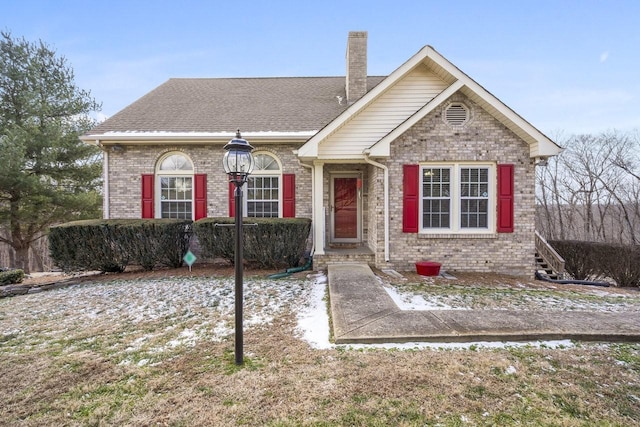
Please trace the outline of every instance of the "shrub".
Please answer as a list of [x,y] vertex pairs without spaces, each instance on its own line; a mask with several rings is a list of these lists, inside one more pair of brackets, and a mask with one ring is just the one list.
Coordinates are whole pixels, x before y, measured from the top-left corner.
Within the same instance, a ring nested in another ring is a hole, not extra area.
[[597,264],[593,258],[594,255],[593,242],[566,240],[562,241],[554,240],[548,243],[565,259],[565,271],[577,280],[585,280],[593,278],[597,278],[600,274]]
[[182,264],[182,258],[189,247],[191,220],[157,219],[117,219],[115,220],[89,220],[72,222],[49,228],[49,243],[51,256],[57,266],[65,271],[96,270],[107,272],[121,272],[131,263],[140,265],[148,271],[159,265],[178,267]]
[[[311,220],[306,218],[243,218],[243,254],[246,261],[263,268],[296,267],[304,255],[311,226]],[[205,255],[213,258],[220,257],[233,263],[235,252],[235,218],[220,217],[218,218],[207,218],[199,220],[194,223],[194,232],[198,239]],[[258,224],[254,226],[249,224]]]
[[578,241],[548,241],[565,260],[565,270],[575,279],[581,280],[606,277],[614,280],[618,286],[640,286],[640,246]]
[[19,269],[10,269],[8,270],[0,270],[0,285],[7,285],[20,283],[23,281],[25,274],[23,270]]
[[640,286],[640,246],[634,245],[598,244],[595,247],[594,259],[596,259],[602,275],[609,277],[615,281],[617,285],[623,287]]
[[129,258],[119,245],[120,241],[115,236],[115,223],[111,220],[83,220],[63,224],[49,228],[49,242],[50,254],[55,265],[65,271],[97,270],[104,272],[123,272],[129,262]]
[[130,256],[131,262],[140,265],[146,270],[151,270],[159,265],[175,268],[181,267],[183,258],[189,247],[191,232],[191,221],[164,219],[156,220],[137,220],[124,222],[117,227],[117,235],[121,242],[121,247]]

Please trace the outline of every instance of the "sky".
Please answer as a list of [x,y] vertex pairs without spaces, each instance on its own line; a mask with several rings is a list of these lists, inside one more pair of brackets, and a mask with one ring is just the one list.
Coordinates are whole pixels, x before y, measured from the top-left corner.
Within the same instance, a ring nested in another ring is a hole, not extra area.
[[66,59],[75,74],[76,84],[102,103],[101,119],[113,115],[170,78],[178,77],[234,77],[341,76],[345,74],[345,54],[348,31],[368,31],[368,75],[388,75],[428,44],[546,135],[553,137],[610,131],[635,132],[640,126],[640,0],[543,0],[493,1],[393,0],[254,1],[180,0],[113,0],[98,2],[71,0],[0,0],[0,30],[30,41],[42,41]]

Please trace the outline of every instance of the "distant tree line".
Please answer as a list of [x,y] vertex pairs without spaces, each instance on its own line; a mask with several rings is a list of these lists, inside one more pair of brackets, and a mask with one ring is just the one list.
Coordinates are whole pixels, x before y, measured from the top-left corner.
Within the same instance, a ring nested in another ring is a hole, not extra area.
[[536,168],[536,193],[537,205],[536,228],[548,240],[576,240],[638,245],[640,241],[640,135],[638,131],[626,133],[612,131],[593,135],[576,135],[559,142],[565,149],[561,154],[548,160],[548,166]]

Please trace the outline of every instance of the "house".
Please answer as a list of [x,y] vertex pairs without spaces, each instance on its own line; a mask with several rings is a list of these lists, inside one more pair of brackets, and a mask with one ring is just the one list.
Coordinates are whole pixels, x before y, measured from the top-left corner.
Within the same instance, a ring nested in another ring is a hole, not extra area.
[[104,148],[104,218],[214,217],[234,215],[233,192],[222,167],[223,147],[239,130],[254,148],[256,167],[243,191],[246,216],[312,218],[313,267],[322,269],[330,262],[363,261],[379,268],[413,269],[415,261],[430,260],[441,262],[448,271],[476,271],[531,275],[534,267],[535,164],[560,152],[560,147],[429,46],[425,46],[388,76],[367,76],[367,32],[351,32],[348,36],[345,77],[235,78],[171,79],[82,136],[81,140]]

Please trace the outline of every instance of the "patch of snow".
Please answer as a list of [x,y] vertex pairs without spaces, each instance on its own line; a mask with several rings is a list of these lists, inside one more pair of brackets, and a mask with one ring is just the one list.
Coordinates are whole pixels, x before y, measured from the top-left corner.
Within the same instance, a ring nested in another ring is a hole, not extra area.
[[298,313],[297,320],[298,321],[297,330],[302,339],[309,343],[312,348],[319,349],[328,349],[334,347],[329,341],[330,335],[328,309],[325,298],[326,292],[327,277],[323,274],[318,274],[314,275],[310,275],[309,279],[313,280],[307,303]]
[[[234,278],[221,278],[168,277],[143,280],[117,280],[67,287],[36,294],[0,300],[0,337],[20,338],[22,349],[56,345],[61,337],[66,339],[75,334],[75,341],[67,350],[90,344],[93,331],[99,331],[110,351],[122,358],[122,364],[149,363],[156,360],[157,353],[168,352],[179,346],[193,346],[202,341],[221,342],[234,334]],[[574,346],[571,341],[517,342],[433,343],[415,342],[407,343],[334,345],[330,341],[329,319],[326,295],[328,278],[324,273],[314,273],[301,280],[271,280],[256,278],[246,279],[244,289],[245,329],[257,328],[270,323],[279,316],[293,311],[297,313],[296,335],[315,349],[349,348],[358,349],[466,349],[535,346],[553,348]],[[469,303],[464,297],[447,295],[422,296],[401,292],[382,282],[386,291],[402,310],[425,310],[466,309]],[[533,297],[523,295],[522,304],[536,301],[557,309],[582,307],[601,311],[626,309],[637,311],[637,298],[621,299],[616,305],[610,300],[577,303],[563,298]],[[145,333],[147,325],[151,325],[153,333]]]
[[389,286],[382,286],[398,307],[402,310],[443,310],[452,309],[452,307],[448,305],[438,301],[434,298],[433,300],[427,301],[420,295],[399,292],[398,290]]

